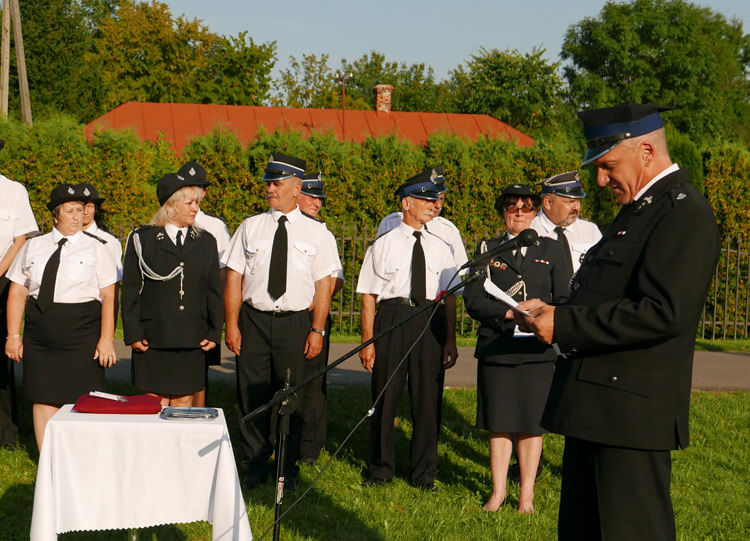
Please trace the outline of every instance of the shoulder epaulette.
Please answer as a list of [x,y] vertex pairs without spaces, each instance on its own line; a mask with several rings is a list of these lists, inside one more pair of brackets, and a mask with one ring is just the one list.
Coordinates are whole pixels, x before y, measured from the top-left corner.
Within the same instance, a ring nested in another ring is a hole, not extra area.
[[317,217],[310,215],[303,211],[300,211],[302,215],[315,221],[321,223],[325,223],[324,220],[321,219]]
[[84,234],[98,241],[103,244],[105,244],[108,242],[107,241],[87,231],[82,231]]

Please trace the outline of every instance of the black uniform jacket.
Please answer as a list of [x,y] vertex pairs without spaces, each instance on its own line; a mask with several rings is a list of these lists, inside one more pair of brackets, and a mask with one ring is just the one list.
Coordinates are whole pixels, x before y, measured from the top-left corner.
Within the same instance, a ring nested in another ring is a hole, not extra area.
[[693,353],[697,325],[719,254],[719,233],[713,213],[706,199],[691,185],[687,171],[679,170],[656,182],[638,201],[623,207],[598,244],[590,249],[572,282],[570,302],[554,311],[555,340],[567,357],[558,360],[542,424],[551,431],[582,439],[615,446],[654,450],[665,450],[688,446],[688,417]]
[[[478,333],[475,357],[484,361],[505,364],[518,364],[530,362],[555,361],[556,355],[552,348],[533,338],[512,338],[516,322],[504,318],[509,306],[486,293],[483,288],[484,276],[465,287],[463,294],[468,313],[481,323]],[[506,292],[521,279],[526,283],[526,299],[539,298],[549,303],[563,302],[568,297],[569,277],[563,245],[556,240],[541,237],[536,245],[529,246],[519,269],[511,252],[503,252],[489,265],[491,281]],[[486,249],[490,250],[506,240],[505,236],[486,241]],[[519,301],[524,300],[522,290],[513,297]],[[477,249],[476,255],[480,255],[481,245]]]
[[[122,288],[122,308],[124,339],[126,344],[145,339],[153,348],[196,348],[204,338],[219,344],[223,319],[223,307],[216,241],[210,233],[202,231],[197,235],[191,231],[186,237],[181,254],[179,250],[167,235],[163,227],[155,226],[144,226],[139,228],[129,237],[124,258]],[[180,295],[180,276],[167,281],[158,281],[142,276],[134,246],[134,237],[137,232],[140,239],[143,258],[149,267],[157,274],[165,276],[178,266],[183,266],[182,299]]]

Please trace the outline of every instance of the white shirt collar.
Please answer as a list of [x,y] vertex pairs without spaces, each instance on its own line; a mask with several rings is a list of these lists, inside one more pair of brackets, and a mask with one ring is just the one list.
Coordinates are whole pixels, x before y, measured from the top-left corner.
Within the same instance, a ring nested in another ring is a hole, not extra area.
[[170,222],[165,225],[165,231],[169,237],[175,245],[177,244],[176,240],[178,231],[182,231],[183,235],[182,236],[182,241],[184,245],[184,243],[188,233],[188,227],[179,228],[173,223]]
[[274,220],[274,221],[278,222],[278,220],[283,213],[287,218],[290,223],[294,223],[302,214],[297,205],[295,209],[285,214],[278,210],[274,209],[270,209],[270,212]]
[[423,232],[427,230],[423,227],[420,229],[416,229],[408,225],[402,220],[398,226],[398,229],[406,236],[411,237],[415,231]]
[[670,174],[678,170],[679,170],[679,165],[675,163],[670,166],[658,174],[642,188],[638,192],[634,197],[633,201],[637,201],[641,197],[655,184],[660,180]]
[[543,210],[538,213],[540,223],[546,232],[551,233],[555,231],[556,226],[546,215]]
[[73,244],[77,242],[82,238],[83,234],[81,231],[79,231],[72,235],[68,236],[64,236],[60,231],[53,227],[52,234],[52,238],[55,244],[59,243],[60,239],[64,237],[67,238],[67,241]]

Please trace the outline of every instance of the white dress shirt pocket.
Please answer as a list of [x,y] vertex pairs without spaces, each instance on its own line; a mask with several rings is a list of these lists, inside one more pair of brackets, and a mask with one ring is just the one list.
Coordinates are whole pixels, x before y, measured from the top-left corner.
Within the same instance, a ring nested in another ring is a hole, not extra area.
[[295,267],[303,271],[310,272],[317,251],[315,246],[302,240],[295,240],[293,244],[293,248],[291,256],[292,261]]
[[96,258],[95,254],[85,252],[62,258],[60,264],[59,271],[59,275],[64,275],[69,282],[78,283],[82,283],[91,280],[96,274]]
[[270,251],[271,241],[256,241],[251,244],[248,244],[245,248],[245,253],[246,265],[248,270],[247,272],[252,275],[257,273],[260,265],[262,265],[263,261],[270,258],[269,251]]

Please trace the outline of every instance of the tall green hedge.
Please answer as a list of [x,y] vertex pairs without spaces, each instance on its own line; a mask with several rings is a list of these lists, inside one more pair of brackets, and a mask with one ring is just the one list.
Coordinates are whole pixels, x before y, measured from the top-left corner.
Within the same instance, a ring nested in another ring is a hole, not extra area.
[[[204,208],[223,217],[232,231],[244,217],[266,209],[261,178],[269,154],[275,149],[307,159],[309,170],[322,170],[328,196],[322,215],[332,225],[350,224],[366,230],[375,227],[381,218],[399,207],[394,191],[402,181],[430,164],[442,164],[450,190],[444,215],[456,224],[471,246],[471,240],[495,233],[500,225],[492,204],[503,186],[517,182],[534,183],[550,175],[576,168],[582,152],[582,142],[564,137],[537,141],[537,145],[522,149],[513,142],[483,138],[476,142],[443,134],[434,134],[424,148],[391,136],[368,140],[361,144],[340,142],[330,133],[304,138],[298,133],[260,133],[248,147],[240,142],[235,133],[224,128],[194,140],[177,157],[165,141],[141,141],[131,132],[101,131],[89,142],[84,138],[82,126],[67,118],[55,118],[30,127],[14,122],[0,123],[0,136],[7,144],[0,154],[0,172],[27,185],[37,219],[49,229],[49,214],[45,205],[52,187],[61,182],[92,182],[105,198],[106,223],[115,234],[124,235],[132,226],[148,221],[158,207],[154,193],[157,180],[166,172],[176,170],[182,161],[192,158],[207,167],[210,185]],[[749,150],[736,145],[719,144],[702,155],[690,139],[675,130],[667,130],[674,159],[691,170],[698,186],[705,189],[726,234],[745,237],[750,206]],[[585,202],[583,214],[605,228],[618,209],[608,190],[598,188],[592,170],[583,170],[582,178],[589,196]]]

